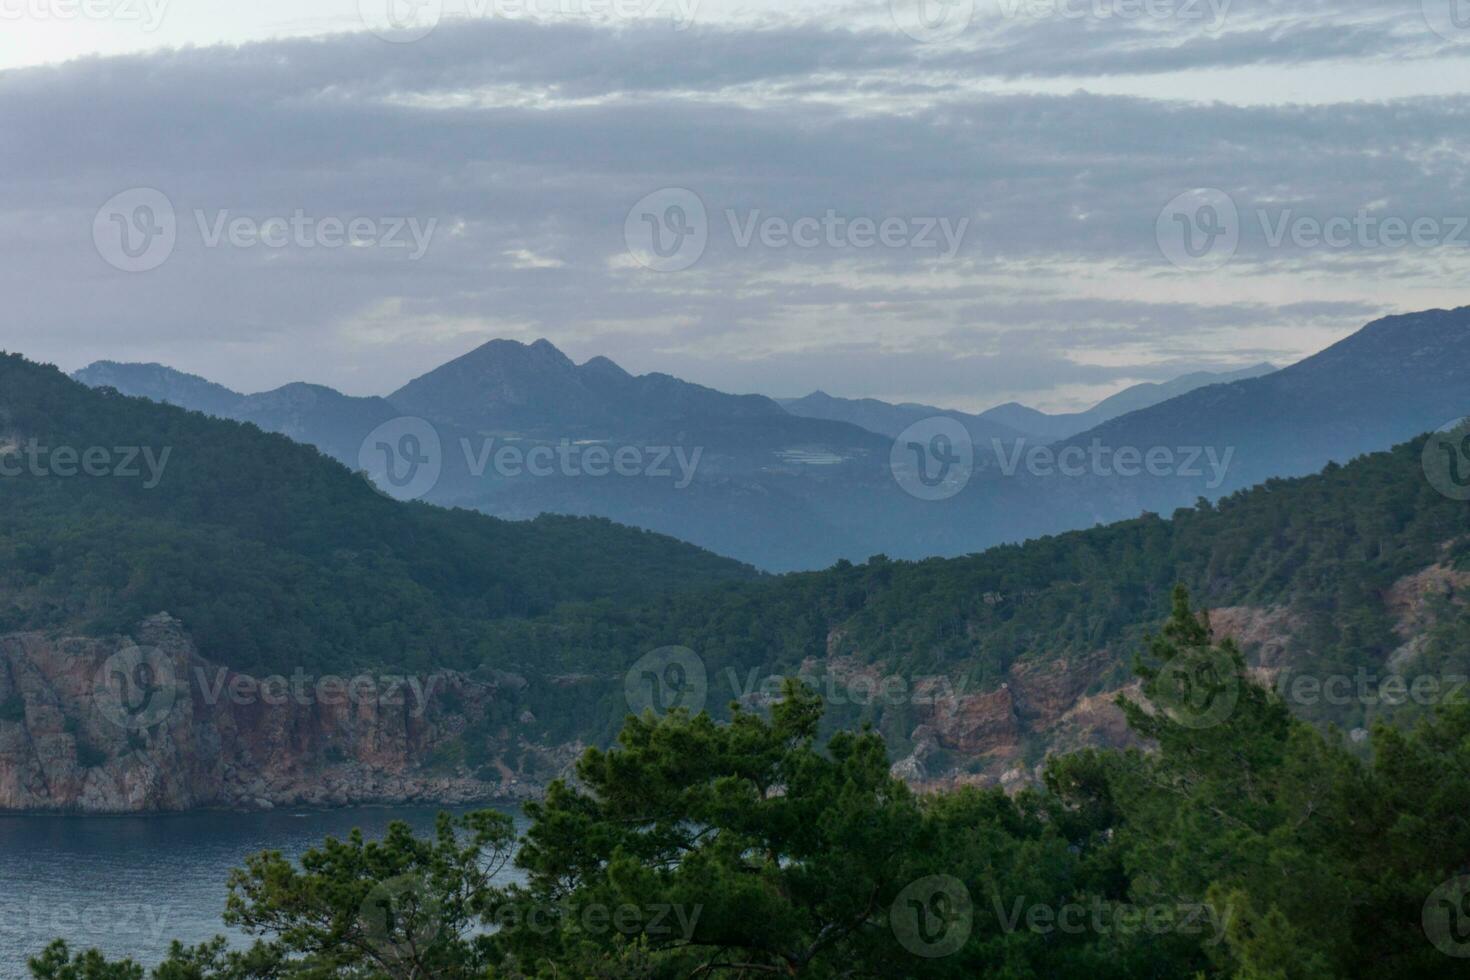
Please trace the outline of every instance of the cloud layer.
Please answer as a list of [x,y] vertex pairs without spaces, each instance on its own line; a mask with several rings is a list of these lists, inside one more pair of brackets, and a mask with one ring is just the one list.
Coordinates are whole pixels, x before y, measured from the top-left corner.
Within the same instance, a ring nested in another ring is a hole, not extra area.
[[[879,19],[752,25],[589,24],[566,20],[447,20],[416,44],[388,44],[366,33],[71,62],[1,74],[0,288],[12,300],[6,346],[74,366],[97,357],[162,360],[246,389],[302,378],[379,393],[491,336],[549,337],[577,357],[606,352],[633,370],[664,370],[727,389],[877,395],[980,408],[1015,397],[1062,406],[1133,381],[1306,354],[1384,312],[1465,303],[1467,114],[1470,97],[1440,94],[1344,103],[1295,103],[1251,97],[1188,102],[1166,97],[1171,80],[1239,70],[1366,72],[1385,64],[1460,71],[1467,46],[1384,4],[1234,4],[1201,24],[1168,17],[1108,15],[1093,0],[1005,15],[1006,5],[980,8],[958,35],[923,44]],[[1045,80],[1143,78],[1133,95],[1046,89]],[[160,247],[163,224],[173,233],[164,261],[142,272],[127,252]],[[161,191],[166,204],[139,212],[136,187]]]

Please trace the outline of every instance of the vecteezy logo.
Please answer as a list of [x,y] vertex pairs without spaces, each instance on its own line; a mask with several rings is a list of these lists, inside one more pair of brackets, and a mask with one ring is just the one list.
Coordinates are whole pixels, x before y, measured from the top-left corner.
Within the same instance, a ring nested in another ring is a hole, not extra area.
[[417,950],[421,952],[438,934],[442,917],[442,906],[419,875],[409,873],[379,882],[371,890],[359,907],[359,919],[364,937],[380,954],[392,957]]
[[360,17],[370,32],[383,40],[396,43],[406,43],[419,40],[431,33],[438,24],[442,16],[443,0],[358,0]]
[[1440,884],[1429,896],[1422,909],[1422,925],[1426,936],[1437,949],[1448,956],[1459,958],[1470,957],[1470,875],[1462,875]]
[[925,43],[951,40],[959,36],[969,27],[974,12],[975,0],[889,0],[890,15],[896,26],[904,33],[915,40]]
[[162,651],[153,647],[128,646],[107,658],[93,677],[93,702],[104,717],[125,729],[136,731],[151,728],[172,714],[178,695],[175,669],[172,659]]
[[901,891],[890,908],[890,925],[900,944],[910,952],[922,957],[935,958],[950,955],[965,945],[973,927],[973,906],[968,889],[959,879],[946,875],[933,875],[912,882]]
[[1223,189],[1201,188],[1182,193],[1171,200],[1160,213],[1156,222],[1156,239],[1163,256],[1176,267],[1190,271],[1211,271],[1225,265],[1234,255],[1239,245],[1241,227],[1238,210],[1233,199]]
[[650,652],[639,659],[625,674],[625,695],[632,714],[641,715],[647,709],[661,716],[677,708],[684,708],[692,715],[704,709],[708,692],[707,673],[702,659],[690,649],[680,646],[666,646]]
[[896,481],[907,493],[922,500],[935,501],[952,497],[966,486],[974,471],[974,446],[968,430],[957,420],[943,416],[934,416],[912,424],[895,439],[890,452],[890,469]]
[[93,230],[94,245],[100,256],[113,267],[126,272],[145,272],[161,266],[172,254],[177,238],[177,225],[175,212],[171,202],[162,192],[152,188],[133,188],[116,194],[101,206],[94,217]]
[[383,423],[370,432],[360,446],[358,457],[359,469],[364,472],[375,486],[394,499],[407,500],[417,499],[427,493],[436,485],[442,470],[442,448],[437,430],[426,420],[416,417],[399,417]]
[[1187,728],[1200,729],[1212,727],[1226,720],[1234,710],[1239,696],[1239,680],[1233,659],[1224,651],[1214,648],[1189,648],[1181,651],[1160,668],[1151,700],[1172,720]]
[[663,188],[641,198],[629,212],[625,221],[624,238],[629,253],[642,265],[654,271],[667,272],[681,271],[694,265],[702,255],[707,244],[709,231],[706,209],[700,197],[692,191],[684,188]]
[[1428,437],[1422,451],[1421,462],[1426,478],[1435,489],[1448,498],[1461,501],[1470,500],[1470,415],[1446,424]]
[[1457,42],[1470,42],[1470,0],[1422,0],[1423,15],[1426,23],[1437,34],[1445,39]]

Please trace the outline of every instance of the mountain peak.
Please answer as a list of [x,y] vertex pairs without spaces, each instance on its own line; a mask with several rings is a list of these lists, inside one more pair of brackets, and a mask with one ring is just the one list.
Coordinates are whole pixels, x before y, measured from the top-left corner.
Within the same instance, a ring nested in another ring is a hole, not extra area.
[[523,359],[530,355],[561,362],[571,363],[564,353],[546,338],[540,338],[529,344],[517,340],[505,338],[494,338],[447,363],[467,360],[474,361]]
[[581,371],[595,375],[612,377],[620,379],[630,379],[632,375],[615,362],[604,356],[599,355],[590,359],[580,366]]

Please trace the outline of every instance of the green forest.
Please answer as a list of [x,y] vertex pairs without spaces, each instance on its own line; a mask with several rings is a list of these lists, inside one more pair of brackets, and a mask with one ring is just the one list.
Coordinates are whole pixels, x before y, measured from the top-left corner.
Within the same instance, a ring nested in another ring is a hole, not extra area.
[[[1463,976],[1470,939],[1470,705],[1453,705],[1407,732],[1380,726],[1366,761],[1292,715],[1278,695],[1254,682],[1231,642],[1215,645],[1182,586],[1173,592],[1171,615],[1135,660],[1146,700],[1121,703],[1135,732],[1156,751],[1089,751],[1050,758],[1042,786],[1010,796],[997,789],[918,796],[890,775],[883,740],[869,729],[818,737],[822,700],[792,679],[768,715],[737,711],[726,723],[682,711],[628,718],[613,748],[587,750],[572,781],[555,783],[543,802],[526,807],[532,825],[518,841],[505,814],[489,811],[441,821],[434,837],[420,840],[400,823],[381,841],[329,839],[295,864],[263,852],[232,873],[225,921],[257,938],[250,948],[232,948],[222,939],[190,949],[176,944],[153,980],[724,977],[1248,978],[1255,980]],[[29,964],[34,980],[143,980],[144,968],[55,943]],[[523,883],[508,885],[501,873],[514,863]]]
[[[500,618],[543,615],[564,602],[599,597],[622,603],[714,582],[754,578],[754,570],[666,537],[596,519],[548,517],[517,524],[468,511],[399,503],[379,494],[366,480],[313,449],[257,428],[81,385],[52,368],[6,354],[0,357],[0,439],[16,472],[0,480],[0,631],[63,628],[96,635],[124,632],[145,616],[165,610],[184,622],[206,659],[248,672],[287,664],[327,670],[391,664],[410,669],[469,664],[483,658],[487,626]],[[69,472],[43,462],[41,475],[30,472],[28,445],[44,451],[102,449],[114,464],[103,476]],[[144,448],[162,465],[155,480],[143,462]]]
[[[965,558],[899,562],[881,556],[816,572],[770,576],[665,537],[595,519],[548,517],[518,524],[471,512],[389,501],[354,473],[312,449],[255,428],[79,385],[50,368],[9,355],[0,360],[0,433],[9,444],[168,448],[167,464],[154,487],[141,478],[24,476],[0,480],[6,503],[0,529],[0,628],[125,633],[143,617],[164,610],[181,620],[205,659],[242,671],[479,668],[515,671],[532,681],[523,698],[539,720],[535,738],[611,741],[622,722],[622,672],[648,651],[676,643],[697,652],[712,677],[793,674],[805,659],[843,655],[903,677],[943,675],[973,692],[994,689],[1015,665],[1039,665],[1101,651],[1108,666],[1091,684],[1102,692],[1129,680],[1129,653],[1147,624],[1167,614],[1171,586],[1182,581],[1204,606],[1288,607],[1300,625],[1289,658],[1295,669],[1339,673],[1382,664],[1400,643],[1383,596],[1396,579],[1436,563],[1470,569],[1470,510],[1436,492],[1422,476],[1419,440],[1302,478],[1275,481],[1196,507],[999,547]],[[1461,605],[1445,603],[1423,648],[1424,670],[1470,672],[1470,624]],[[911,720],[849,705],[832,711],[826,726],[874,723],[898,750]],[[1317,716],[1349,728],[1371,721],[1358,705]],[[536,681],[565,673],[594,678],[592,687],[565,688]],[[725,718],[725,698],[714,698],[709,710]]]

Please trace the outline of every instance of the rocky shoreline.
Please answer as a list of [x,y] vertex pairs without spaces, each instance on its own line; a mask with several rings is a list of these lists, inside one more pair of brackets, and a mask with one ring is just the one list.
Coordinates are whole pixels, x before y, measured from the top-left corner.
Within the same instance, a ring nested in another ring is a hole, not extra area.
[[128,636],[101,639],[27,632],[0,636],[0,812],[136,813],[204,809],[259,810],[290,806],[335,807],[358,805],[516,803],[537,797],[581,752],[580,742],[548,747],[532,744],[495,718],[514,711],[517,678],[485,681],[446,671],[400,683],[279,690],[204,660],[178,621],[162,613],[145,620]]

